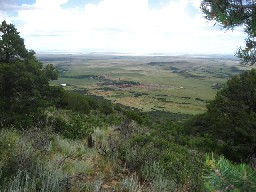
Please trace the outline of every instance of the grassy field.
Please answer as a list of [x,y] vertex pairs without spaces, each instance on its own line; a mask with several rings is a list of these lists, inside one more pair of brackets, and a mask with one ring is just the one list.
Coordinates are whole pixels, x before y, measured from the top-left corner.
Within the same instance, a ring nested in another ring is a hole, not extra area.
[[220,89],[229,77],[242,71],[248,69],[241,66],[235,58],[222,56],[207,56],[203,57],[199,56],[134,56],[94,55],[88,55],[76,54],[57,55],[38,55],[39,59],[44,63],[50,63],[55,65],[60,73],[60,78],[52,83],[57,84],[67,84],[66,89],[75,90],[81,90],[88,94],[102,96],[116,103],[120,103],[124,105],[137,108],[143,111],[165,111],[175,113],[192,115],[201,113],[206,110],[205,106],[209,100],[213,99],[218,89]]

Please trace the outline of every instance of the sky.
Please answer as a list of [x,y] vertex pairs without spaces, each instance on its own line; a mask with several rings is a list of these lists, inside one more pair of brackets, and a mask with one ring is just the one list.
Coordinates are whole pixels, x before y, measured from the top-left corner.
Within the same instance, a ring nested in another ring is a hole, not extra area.
[[0,0],[0,21],[4,20],[15,25],[19,32],[21,37],[24,38],[26,47],[40,53],[41,52],[56,51],[85,53],[90,52],[115,52],[137,54],[165,53],[176,54],[234,54],[237,48],[244,44],[245,34],[241,28],[231,31],[224,30],[219,26],[204,19],[203,15],[200,9],[201,0]]

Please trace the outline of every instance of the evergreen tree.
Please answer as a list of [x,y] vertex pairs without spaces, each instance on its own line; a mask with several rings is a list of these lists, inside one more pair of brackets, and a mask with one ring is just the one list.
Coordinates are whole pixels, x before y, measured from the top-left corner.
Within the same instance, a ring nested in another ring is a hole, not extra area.
[[227,29],[233,29],[236,27],[240,26],[244,27],[244,30],[247,35],[247,37],[245,40],[246,45],[243,49],[240,47],[237,52],[236,55],[241,59],[242,63],[252,65],[256,63],[256,39],[255,41],[256,33],[256,0],[202,0],[201,8],[205,15],[206,19],[215,21],[223,27]]
[[248,192],[256,191],[256,170],[252,168],[245,164],[234,164],[231,162],[222,157],[218,159],[217,159],[213,157],[207,156],[206,161],[206,167],[210,168],[209,169],[209,172],[204,176],[205,180],[205,189],[208,191],[219,191]]
[[245,161],[250,156],[256,155],[256,70],[252,69],[251,71],[247,71],[239,75],[233,76],[227,83],[223,89],[218,92],[214,100],[209,103],[207,107],[207,111],[205,114],[198,116],[189,123],[188,130],[191,134],[204,137],[205,138],[209,138],[213,140],[214,145],[210,146],[208,150],[217,152],[222,154],[226,157],[235,161]]
[[[1,116],[0,116],[2,124],[6,126],[22,120],[22,122],[30,123],[36,119],[49,102],[47,99],[52,89],[49,87],[49,80],[57,79],[57,72],[53,65],[44,66],[35,58],[35,52],[25,48],[24,41],[19,35],[14,25],[8,24],[4,21],[0,24],[0,108]],[[20,126],[26,126],[21,124]]]
[[1,46],[0,53],[0,63],[10,63],[17,60],[22,60],[30,58],[33,58],[35,53],[33,50],[28,50],[25,48],[24,41],[19,35],[19,33],[13,24],[7,24],[6,21],[3,21],[0,26],[0,48]]

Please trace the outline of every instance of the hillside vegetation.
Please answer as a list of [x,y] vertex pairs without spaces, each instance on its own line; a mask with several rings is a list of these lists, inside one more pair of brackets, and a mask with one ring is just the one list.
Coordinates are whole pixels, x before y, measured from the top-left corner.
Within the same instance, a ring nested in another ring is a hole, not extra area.
[[[8,24],[4,21],[1,25],[0,52],[0,172],[0,191],[122,191],[156,191],[246,191],[250,192],[256,190],[256,140],[255,117],[256,95],[255,70],[247,71],[232,77],[217,94],[214,100],[207,105],[207,111],[186,121],[177,121],[167,112],[158,114],[145,112],[119,104],[115,104],[99,96],[85,95],[78,92],[65,90],[58,86],[50,86],[50,81],[56,79],[58,74],[53,65],[44,65],[37,60],[32,50],[27,50],[14,25]],[[128,83],[136,84],[137,80]]]

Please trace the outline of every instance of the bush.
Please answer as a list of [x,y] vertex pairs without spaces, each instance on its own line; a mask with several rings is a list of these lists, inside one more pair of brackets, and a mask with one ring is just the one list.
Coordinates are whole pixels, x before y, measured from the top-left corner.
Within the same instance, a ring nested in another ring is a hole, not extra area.
[[104,100],[102,100],[102,101],[99,107],[100,107],[99,110],[100,108],[100,112],[106,115],[108,115],[114,112],[112,104],[108,101]]
[[[132,171],[136,171],[139,175],[142,181],[152,181],[152,178],[164,178],[168,181],[171,186],[175,185],[179,190],[200,191],[202,190],[202,178],[201,178],[203,170],[203,156],[196,151],[187,149],[186,147],[183,147],[163,139],[159,138],[155,135],[139,135],[141,136],[136,136],[125,142],[124,141],[120,147],[119,145],[119,158],[124,162],[128,169]],[[157,165],[160,167],[158,173],[153,167]],[[146,171],[145,167],[150,168]]]
[[[256,70],[252,69],[251,71],[247,71],[232,77],[223,88],[217,94],[214,100],[209,103],[206,113],[198,116],[190,121],[186,126],[187,133],[196,138],[199,137],[206,137],[210,143],[216,143],[216,145],[208,146],[207,152],[215,151],[219,154],[223,154],[228,159],[238,162],[246,162],[249,156],[256,155],[256,79]],[[200,145],[204,145],[203,141]]]
[[92,131],[91,128],[84,118],[83,119],[82,115],[74,113],[70,113],[70,119],[64,119],[61,117],[54,117],[52,120],[54,131],[61,134],[62,135],[67,138],[73,139],[84,138],[87,136],[90,131]]
[[128,118],[133,120],[140,124],[142,124],[143,121],[142,114],[138,114],[140,113],[136,111],[127,110],[125,113],[125,114]]
[[55,169],[44,164],[41,163],[43,162],[37,161],[31,168],[30,166],[30,171],[26,170],[19,170],[8,182],[4,183],[0,189],[2,191],[15,191],[19,192],[26,191],[36,191],[45,192],[43,191],[52,192],[56,192],[60,191],[60,192],[65,190],[65,186],[63,182],[63,176],[61,172],[57,169]]
[[67,108],[72,110],[74,111],[81,112],[87,114],[89,114],[91,109],[91,106],[89,105],[88,98],[85,96],[79,93],[67,91],[65,95],[63,103],[66,103]]
[[[0,191],[6,192],[13,191],[21,192],[26,191],[47,191],[51,192],[64,191],[72,191],[71,189],[85,186],[84,182],[80,182],[74,175],[68,176],[68,172],[64,167],[70,165],[64,161],[69,157],[76,158],[73,164],[79,164],[72,169],[76,170],[76,173],[82,170],[81,165],[86,166],[83,160],[77,160],[84,155],[83,145],[82,141],[78,146],[74,141],[73,143],[69,142],[67,144],[70,148],[68,156],[63,156],[56,152],[53,146],[56,137],[57,143],[66,142],[66,140],[62,140],[56,135],[48,134],[47,132],[43,132],[37,129],[33,130],[27,130],[21,135],[16,132],[8,130],[1,130],[0,141]],[[69,153],[73,154],[71,157]],[[60,150],[64,150],[62,147]]]
[[17,150],[19,138],[20,138],[18,134],[14,131],[0,130],[0,166],[4,167],[13,157]]

